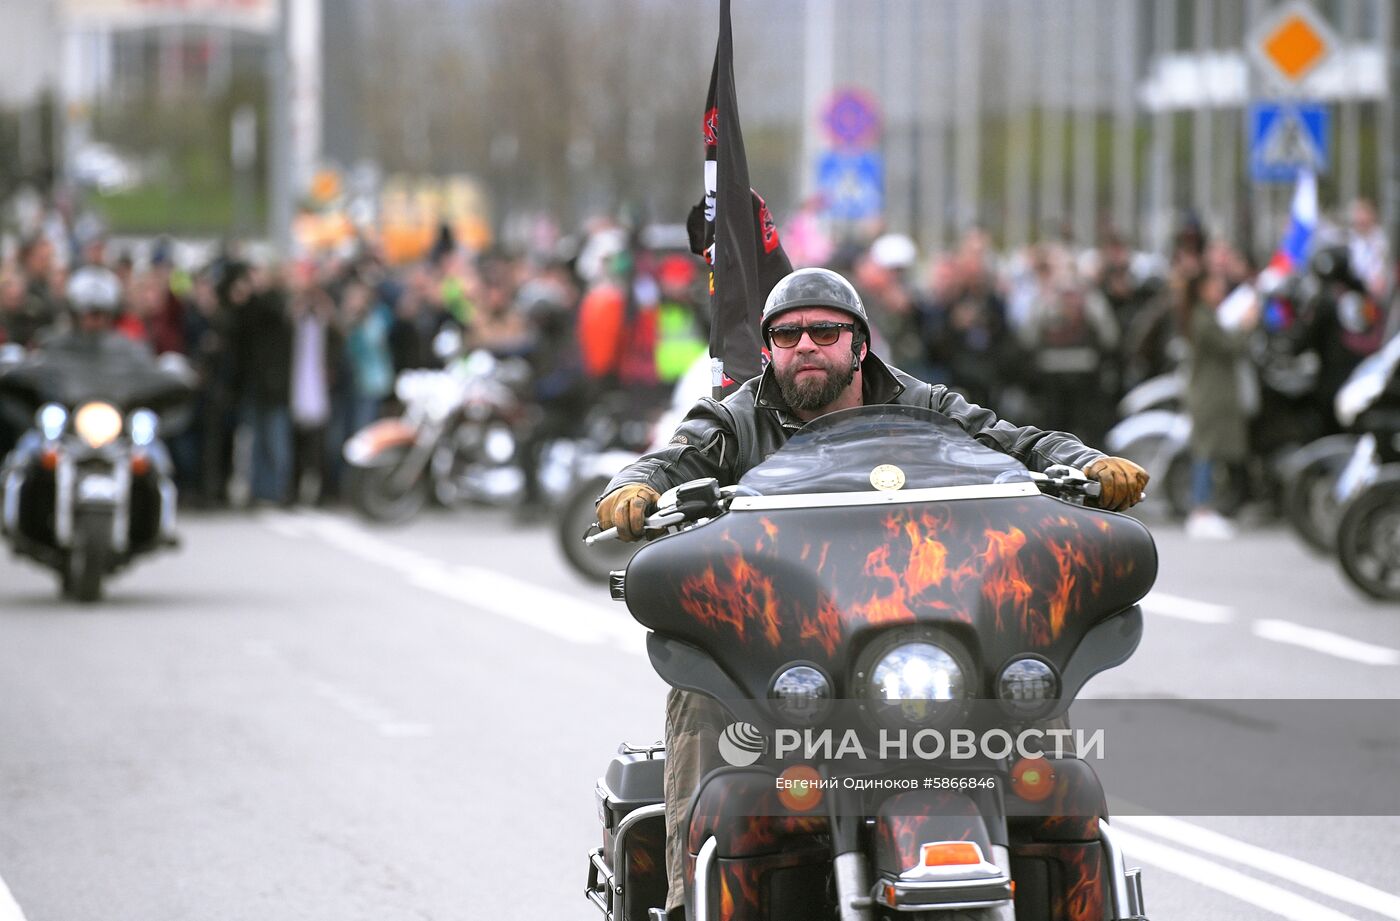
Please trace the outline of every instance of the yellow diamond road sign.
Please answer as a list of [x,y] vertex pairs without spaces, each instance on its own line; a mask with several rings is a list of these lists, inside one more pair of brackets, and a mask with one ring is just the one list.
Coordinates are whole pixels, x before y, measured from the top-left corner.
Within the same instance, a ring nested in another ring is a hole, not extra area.
[[1338,45],[1327,24],[1310,4],[1301,0],[1295,0],[1271,12],[1252,30],[1248,44],[1253,60],[1267,75],[1289,86],[1297,86],[1322,63]]

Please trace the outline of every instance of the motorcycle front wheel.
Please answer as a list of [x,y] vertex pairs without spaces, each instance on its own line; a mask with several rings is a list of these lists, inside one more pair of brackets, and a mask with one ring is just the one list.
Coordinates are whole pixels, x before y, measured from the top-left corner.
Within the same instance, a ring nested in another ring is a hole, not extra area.
[[408,448],[399,448],[391,451],[381,462],[371,466],[350,466],[347,472],[347,491],[353,506],[361,515],[375,522],[398,524],[403,523],[420,513],[428,500],[428,477],[420,475],[404,486],[396,481],[402,472],[401,466],[408,454]]
[[606,583],[611,571],[626,568],[639,544],[608,541],[589,546],[582,539],[591,525],[596,522],[595,501],[609,483],[609,477],[598,476],[582,480],[566,495],[557,519],[556,535],[565,558],[577,573],[590,581]]
[[73,541],[62,577],[62,593],[82,603],[98,602],[102,596],[103,580],[108,571],[111,553],[112,513],[105,511],[80,511],[74,520]]
[[1307,546],[1319,552],[1330,553],[1336,546],[1337,529],[1341,511],[1335,496],[1335,483],[1350,458],[1350,451],[1344,454],[1316,458],[1300,469],[1289,484],[1284,499],[1284,510],[1290,525]]
[[1337,551],[1340,564],[1346,577],[1366,595],[1379,600],[1400,601],[1400,482],[1382,482],[1369,487],[1345,507],[1337,531]]

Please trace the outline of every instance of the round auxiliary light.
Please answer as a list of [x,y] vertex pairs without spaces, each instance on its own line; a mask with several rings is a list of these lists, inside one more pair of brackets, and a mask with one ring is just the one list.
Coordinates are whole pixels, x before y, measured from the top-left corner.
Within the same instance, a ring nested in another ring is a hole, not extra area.
[[810,725],[824,719],[831,709],[832,689],[830,681],[819,669],[805,665],[795,665],[784,669],[774,679],[770,693],[774,710],[781,718],[794,725]]
[[44,438],[51,441],[56,440],[61,437],[68,418],[67,410],[61,405],[54,403],[49,403],[41,407],[36,415],[36,423]]
[[149,445],[155,441],[158,429],[158,417],[155,412],[148,409],[138,409],[131,414],[128,425],[132,442],[139,446]]
[[1012,661],[1004,667],[998,679],[997,692],[1006,713],[1014,718],[1032,720],[1042,718],[1054,707],[1060,692],[1060,682],[1055,670],[1048,663],[1036,658],[1020,658]]

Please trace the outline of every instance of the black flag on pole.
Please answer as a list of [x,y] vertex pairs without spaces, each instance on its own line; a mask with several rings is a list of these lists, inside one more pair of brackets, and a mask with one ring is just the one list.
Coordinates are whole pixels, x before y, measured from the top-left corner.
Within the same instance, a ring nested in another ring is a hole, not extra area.
[[734,76],[730,0],[721,0],[719,36],[703,122],[705,150],[705,199],[692,210],[688,224],[693,249],[704,256],[710,268],[712,385],[717,399],[761,372],[765,361],[759,323],[763,303],[776,282],[791,271],[791,264],[781,246],[775,222],[762,198],[751,188],[739,116]]

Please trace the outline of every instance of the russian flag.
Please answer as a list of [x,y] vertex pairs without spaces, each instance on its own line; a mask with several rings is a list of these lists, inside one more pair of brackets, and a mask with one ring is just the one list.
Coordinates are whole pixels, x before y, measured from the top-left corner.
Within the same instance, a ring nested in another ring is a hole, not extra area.
[[[1272,290],[1288,276],[1305,269],[1318,224],[1318,205],[1316,175],[1309,170],[1301,170],[1290,209],[1289,221],[1279,246],[1256,284],[1256,289],[1264,291]],[[1293,318],[1291,305],[1272,298],[1266,308],[1264,318],[1266,329],[1279,330],[1290,325]]]
[[1287,275],[1302,270],[1306,263],[1318,222],[1318,208],[1316,176],[1310,171],[1300,171],[1290,211],[1289,221],[1279,248],[1272,257],[1269,267]]

